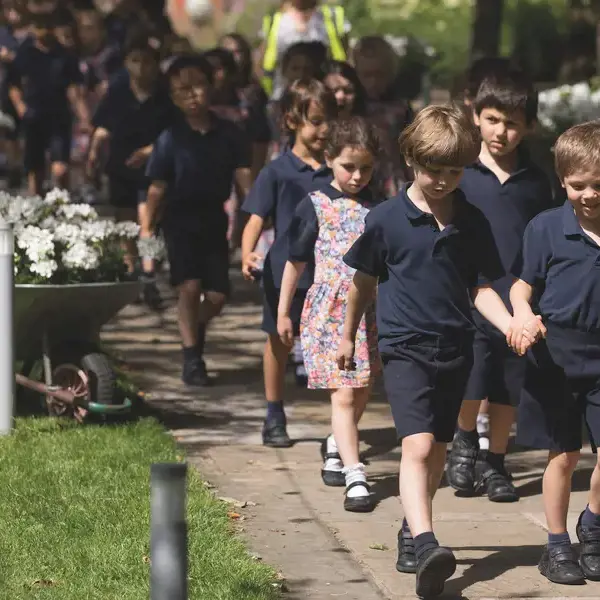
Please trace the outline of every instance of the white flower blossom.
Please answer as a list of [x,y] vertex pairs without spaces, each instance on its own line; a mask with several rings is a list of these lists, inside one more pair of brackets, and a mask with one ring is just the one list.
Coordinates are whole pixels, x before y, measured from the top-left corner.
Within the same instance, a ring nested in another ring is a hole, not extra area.
[[83,237],[81,227],[75,224],[69,223],[57,223],[53,228],[55,241],[65,244],[68,246],[80,241]]
[[57,270],[58,266],[55,260],[51,259],[48,259],[33,263],[30,267],[31,272],[41,276],[46,279],[49,279],[54,273]]
[[62,256],[62,262],[67,268],[71,268],[87,270],[92,270],[98,267],[99,261],[99,255],[97,251],[82,241],[75,241]]
[[115,225],[112,221],[104,220],[97,220],[99,221],[85,222],[80,224],[80,234],[83,239],[92,242],[99,242],[110,239],[110,238],[115,236]]
[[573,85],[564,85],[540,92],[539,97],[539,104],[538,119],[542,126],[556,133],[560,133],[575,124],[600,118],[600,95],[599,91],[592,92],[588,82],[581,82]]
[[135,239],[138,237],[140,229],[139,225],[131,221],[124,221],[122,222],[116,223],[115,230],[116,235],[121,238],[131,239]]
[[43,230],[34,226],[27,226],[22,231],[16,241],[18,248],[25,250],[26,255],[32,263],[37,263],[53,257],[54,253],[54,245],[53,234],[49,231]]
[[89,204],[65,204],[59,206],[57,210],[57,217],[59,218],[63,217],[67,220],[71,221],[76,220],[94,220],[98,218],[97,212]]
[[47,193],[44,199],[45,204],[50,205],[60,205],[69,204],[71,200],[69,192],[66,190],[57,188],[53,188],[52,190]]

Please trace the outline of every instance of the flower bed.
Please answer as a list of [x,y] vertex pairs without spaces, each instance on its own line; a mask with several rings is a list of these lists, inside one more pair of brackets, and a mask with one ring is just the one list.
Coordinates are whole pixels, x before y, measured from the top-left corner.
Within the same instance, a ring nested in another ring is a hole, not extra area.
[[135,222],[115,222],[99,218],[95,210],[87,204],[72,204],[67,191],[54,189],[43,198],[14,196],[0,192],[0,216],[13,226],[15,241],[15,283],[57,284],[123,281],[126,275],[121,242],[138,239],[139,227]]

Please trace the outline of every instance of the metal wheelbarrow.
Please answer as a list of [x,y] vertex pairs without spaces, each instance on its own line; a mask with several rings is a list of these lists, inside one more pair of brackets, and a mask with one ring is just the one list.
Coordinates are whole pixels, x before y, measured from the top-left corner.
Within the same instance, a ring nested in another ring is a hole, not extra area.
[[[24,284],[15,286],[14,310],[15,358],[21,365],[20,372],[16,374],[16,383],[45,396],[48,413],[55,416],[71,415],[81,423],[88,413],[104,415],[128,412],[132,405],[129,399],[119,404],[116,383],[116,375],[109,359],[99,348],[100,329],[123,308],[139,297],[143,285],[139,282],[118,282],[59,285]],[[43,367],[43,382],[32,374],[41,359]]]

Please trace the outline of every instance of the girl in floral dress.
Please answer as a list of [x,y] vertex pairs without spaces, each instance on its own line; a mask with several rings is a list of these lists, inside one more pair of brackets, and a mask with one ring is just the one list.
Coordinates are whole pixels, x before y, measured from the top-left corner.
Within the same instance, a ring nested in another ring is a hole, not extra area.
[[344,509],[354,512],[371,512],[375,505],[367,483],[363,464],[359,462],[358,424],[367,403],[373,378],[380,371],[374,304],[367,311],[360,325],[356,341],[356,370],[350,373],[339,370],[336,361],[336,351],[342,336],[348,291],[355,271],[344,264],[343,256],[363,231],[365,218],[375,201],[368,187],[379,152],[379,140],[373,128],[360,116],[336,123],[328,142],[325,156],[334,178],[332,183],[311,194],[300,203],[288,232],[290,252],[283,276],[278,313],[278,332],[283,342],[290,346],[293,340],[293,329],[289,314],[297,283],[308,262],[315,261],[314,283],[307,293],[301,320],[301,337],[309,389],[329,389],[331,395],[333,436],[328,437],[322,477],[326,485],[346,485]]

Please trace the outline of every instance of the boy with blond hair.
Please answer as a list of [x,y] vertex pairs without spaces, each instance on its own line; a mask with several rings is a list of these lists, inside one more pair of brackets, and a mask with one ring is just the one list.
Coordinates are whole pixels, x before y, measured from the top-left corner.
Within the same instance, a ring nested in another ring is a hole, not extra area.
[[[548,542],[537,567],[550,581],[561,584],[584,584],[585,580],[600,581],[600,465],[597,461],[591,476],[588,505],[580,515],[575,531],[581,544],[578,557],[571,544],[567,524],[572,476],[578,462],[582,445],[582,418],[586,425],[595,451],[600,439],[600,121],[595,121],[575,126],[560,136],[554,149],[556,170],[569,199],[562,206],[542,213],[529,223],[524,236],[522,266],[514,273],[519,278],[509,291],[516,325],[532,319],[531,302],[535,300],[547,329],[547,338],[532,348],[528,356],[524,387],[518,414],[517,444],[549,451],[548,462],[543,479],[543,496],[548,532]],[[509,340],[515,348],[520,340],[517,332]]]
[[[439,546],[432,527],[432,500],[443,474],[447,444],[452,440],[472,360],[473,325],[471,303],[504,334],[511,333],[512,317],[490,284],[504,275],[489,225],[481,212],[467,202],[458,185],[465,167],[475,161],[480,149],[479,135],[470,118],[462,109],[450,106],[430,106],[420,112],[400,138],[401,152],[415,175],[414,182],[405,186],[397,196],[374,208],[367,217],[364,232],[345,256],[345,262],[357,271],[349,294],[344,333],[338,356],[340,368],[351,370],[354,365],[354,341],[360,320],[377,287],[377,320],[380,350],[384,366],[384,383],[402,449],[400,469],[400,496],[406,517],[399,535],[398,571],[416,573],[416,594],[426,599],[442,593],[445,581],[455,572],[456,560],[451,550]],[[532,344],[538,331],[538,320],[521,324],[518,338]]]

